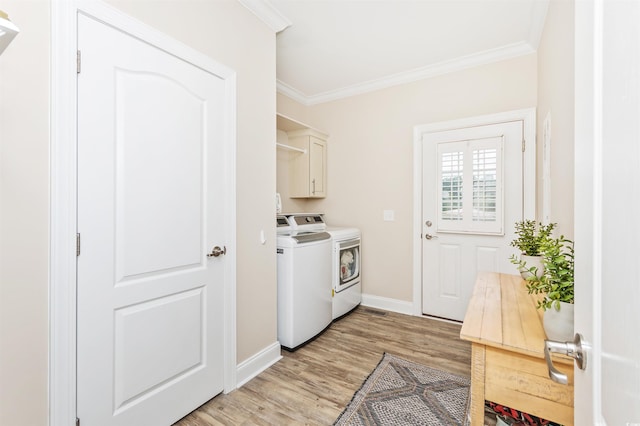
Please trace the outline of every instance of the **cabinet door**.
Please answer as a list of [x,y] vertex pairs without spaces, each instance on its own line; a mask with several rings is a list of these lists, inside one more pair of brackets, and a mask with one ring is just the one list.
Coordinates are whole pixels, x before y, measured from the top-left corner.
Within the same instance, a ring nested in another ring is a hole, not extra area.
[[310,152],[309,161],[309,193],[310,197],[326,197],[326,142],[318,138],[311,136],[309,142],[309,148]]
[[289,137],[288,145],[305,151],[304,153],[291,151],[289,155],[289,196],[292,198],[306,198],[310,197],[311,180],[310,179],[310,159],[309,136],[303,135],[304,136]]

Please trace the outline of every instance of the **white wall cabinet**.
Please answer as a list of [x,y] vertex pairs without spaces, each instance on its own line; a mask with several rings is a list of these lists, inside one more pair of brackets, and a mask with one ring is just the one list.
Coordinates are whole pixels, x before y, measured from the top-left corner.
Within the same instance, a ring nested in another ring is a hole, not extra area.
[[285,131],[287,135],[286,145],[279,144],[280,147],[289,148],[289,159],[288,163],[289,171],[289,198],[326,198],[327,186],[327,135],[318,131],[279,115],[278,120],[278,129]]
[[289,168],[290,166],[289,181],[290,197],[295,198],[321,198],[326,197],[326,173],[327,167],[326,136],[320,133],[310,129],[288,132],[290,146],[305,150],[305,153],[292,151],[290,154]]

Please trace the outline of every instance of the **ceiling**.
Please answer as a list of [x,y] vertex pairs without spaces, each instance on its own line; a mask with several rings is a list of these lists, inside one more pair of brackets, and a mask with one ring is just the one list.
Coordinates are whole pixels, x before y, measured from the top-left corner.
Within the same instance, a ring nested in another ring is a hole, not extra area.
[[[256,13],[256,4],[261,3],[261,9],[269,8],[271,14],[280,17],[280,26],[273,27],[277,32],[277,86],[279,91],[306,105],[311,105],[384,88],[491,62],[536,52],[542,30],[549,0],[240,0]],[[255,13],[264,20],[264,14]]]

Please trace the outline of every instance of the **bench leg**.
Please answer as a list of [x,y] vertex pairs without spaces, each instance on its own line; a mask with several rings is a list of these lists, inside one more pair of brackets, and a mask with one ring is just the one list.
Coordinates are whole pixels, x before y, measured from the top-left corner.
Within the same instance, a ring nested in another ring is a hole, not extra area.
[[485,346],[477,343],[472,343],[471,372],[471,385],[470,394],[471,402],[470,406],[471,422],[471,426],[480,426],[484,425],[485,388]]

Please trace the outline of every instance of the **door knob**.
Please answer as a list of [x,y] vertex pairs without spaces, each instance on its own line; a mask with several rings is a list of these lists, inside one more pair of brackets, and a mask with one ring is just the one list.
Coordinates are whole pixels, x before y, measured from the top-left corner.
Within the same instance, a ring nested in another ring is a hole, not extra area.
[[586,353],[583,348],[582,337],[583,336],[576,332],[573,342],[561,342],[549,340],[545,340],[545,346],[544,350],[545,360],[547,364],[549,376],[553,381],[562,384],[568,384],[568,376],[556,369],[551,358],[551,353],[560,353],[574,358],[576,365],[582,370],[586,369]]
[[226,255],[226,246],[223,246],[223,248],[218,247],[220,246],[215,246],[210,254],[207,254],[207,257],[217,257],[221,255]]
[[425,234],[425,239],[429,240],[433,239],[437,239],[439,237],[429,234]]

